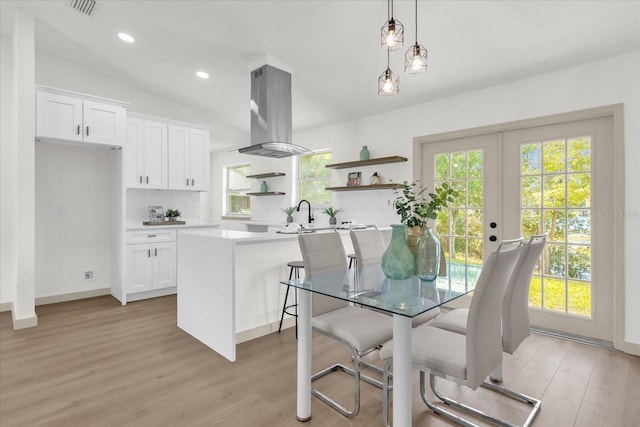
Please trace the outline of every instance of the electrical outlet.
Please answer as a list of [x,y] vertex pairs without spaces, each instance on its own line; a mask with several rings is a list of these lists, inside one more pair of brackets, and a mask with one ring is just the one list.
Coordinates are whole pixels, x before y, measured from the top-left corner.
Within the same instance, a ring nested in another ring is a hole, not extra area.
[[85,271],[84,274],[84,280],[93,280],[94,274],[94,272],[92,271]]

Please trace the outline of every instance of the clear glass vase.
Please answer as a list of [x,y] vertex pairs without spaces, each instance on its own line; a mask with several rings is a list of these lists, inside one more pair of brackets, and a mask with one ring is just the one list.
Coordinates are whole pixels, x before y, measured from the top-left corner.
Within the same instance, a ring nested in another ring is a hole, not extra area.
[[393,224],[391,240],[382,257],[381,263],[383,272],[388,279],[403,280],[411,278],[414,274],[416,267],[415,257],[410,249],[405,236],[405,225],[399,224]]
[[419,278],[426,281],[433,281],[438,277],[440,262],[440,243],[436,236],[432,232],[431,228],[426,227],[423,235],[418,239],[417,246],[417,266]]

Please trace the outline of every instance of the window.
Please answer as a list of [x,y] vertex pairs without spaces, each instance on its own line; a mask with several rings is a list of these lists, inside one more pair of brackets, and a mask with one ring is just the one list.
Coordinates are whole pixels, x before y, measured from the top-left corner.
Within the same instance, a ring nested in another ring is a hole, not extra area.
[[299,196],[300,200],[305,199],[314,205],[318,205],[329,204],[331,200],[330,193],[325,189],[331,185],[331,170],[324,167],[331,162],[332,154],[330,151],[324,151],[307,155],[302,155],[299,157],[298,182]]
[[251,168],[249,164],[243,164],[245,165],[231,166],[226,168],[227,173],[226,180],[227,185],[226,192],[226,201],[227,215],[251,215],[250,204],[250,198],[247,194],[251,186],[250,181],[247,177],[250,173]]

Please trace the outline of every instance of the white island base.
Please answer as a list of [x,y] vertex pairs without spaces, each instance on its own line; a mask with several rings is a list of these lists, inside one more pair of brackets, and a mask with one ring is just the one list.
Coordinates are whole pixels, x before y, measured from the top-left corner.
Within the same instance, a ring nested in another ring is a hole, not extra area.
[[[178,270],[177,326],[232,362],[236,360],[236,344],[277,331],[286,287],[279,282],[288,278],[287,262],[302,259],[296,234],[257,233],[228,230],[185,230],[178,233]],[[293,318],[289,318],[289,324],[293,324]]]

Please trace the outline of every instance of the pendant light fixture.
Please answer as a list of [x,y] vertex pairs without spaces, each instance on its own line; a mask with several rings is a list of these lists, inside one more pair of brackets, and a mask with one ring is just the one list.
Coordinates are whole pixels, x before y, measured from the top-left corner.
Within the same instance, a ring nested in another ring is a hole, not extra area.
[[388,62],[386,70],[381,74],[378,80],[378,95],[383,96],[393,96],[399,94],[399,76],[393,73],[390,68],[389,63],[389,56],[390,48],[387,51]]
[[404,26],[393,18],[393,0],[388,0],[388,19],[381,29],[381,45],[382,49],[395,50],[402,48],[404,41]]
[[427,57],[428,53],[426,48],[418,44],[417,37],[418,30],[417,29],[418,14],[417,9],[417,0],[415,0],[415,40],[415,44],[405,53],[405,65],[404,69],[406,73],[415,74],[425,72],[427,68]]

